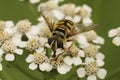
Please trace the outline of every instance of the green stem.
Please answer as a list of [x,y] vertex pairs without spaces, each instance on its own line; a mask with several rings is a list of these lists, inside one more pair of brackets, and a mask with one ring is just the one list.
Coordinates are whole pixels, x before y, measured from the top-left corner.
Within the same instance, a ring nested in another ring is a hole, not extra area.
[[105,80],[114,80],[112,79],[118,75],[120,75],[119,72],[120,74],[120,68],[119,68],[114,71],[107,77],[106,78]]
[[35,11],[34,6],[33,8],[32,4],[30,4],[28,0],[25,0],[25,3],[28,7],[35,17],[36,18],[40,17],[38,16],[40,15],[36,12],[38,11]]

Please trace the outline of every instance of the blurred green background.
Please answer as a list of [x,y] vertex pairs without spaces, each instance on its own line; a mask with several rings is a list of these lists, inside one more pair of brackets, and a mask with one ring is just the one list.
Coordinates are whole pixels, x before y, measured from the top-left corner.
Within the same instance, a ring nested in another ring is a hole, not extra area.
[[[65,2],[73,2],[77,5],[88,4],[93,9],[92,18],[93,19],[95,23],[99,24],[101,26],[100,28],[96,30],[99,35],[105,38],[106,41],[104,46],[103,44],[101,51],[105,54],[105,64],[104,68],[108,70],[107,78],[108,76],[107,80],[120,80],[120,47],[117,47],[112,44],[112,39],[108,38],[108,32],[111,28],[115,28],[120,26],[120,0],[65,0]],[[72,68],[74,69],[66,75],[61,75],[55,74],[55,72],[54,70],[51,74],[49,73],[43,73],[38,70],[34,71],[29,70],[28,68],[28,64],[26,63],[25,62],[26,54],[22,55],[24,56],[16,56],[17,58],[15,62],[11,63],[3,61],[3,71],[0,72],[0,78],[3,80],[41,80],[81,80],[83,79],[78,79],[77,75],[76,77],[76,72],[73,70],[76,68]],[[28,19],[35,24],[37,23],[37,16],[33,15],[33,14],[29,8],[31,6],[27,6],[24,2],[19,2],[19,0],[0,0],[0,19],[3,20],[12,20],[16,23],[19,20],[24,19]],[[51,76],[55,77],[57,79],[52,79]],[[35,11],[37,10],[35,5],[34,4]],[[45,0],[41,0],[43,1]],[[109,77],[110,76],[112,77]]]

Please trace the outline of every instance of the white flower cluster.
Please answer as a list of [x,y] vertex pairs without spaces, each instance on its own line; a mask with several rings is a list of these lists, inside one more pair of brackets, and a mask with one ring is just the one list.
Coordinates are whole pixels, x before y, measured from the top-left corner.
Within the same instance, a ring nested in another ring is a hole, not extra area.
[[[76,72],[79,78],[83,78],[83,77],[87,76],[87,80],[97,80],[96,76],[100,79],[104,79],[106,75],[107,71],[101,67],[104,65],[104,55],[100,50],[102,44],[104,44],[104,40],[102,37],[98,36],[96,32],[93,30],[80,34],[73,36],[74,40],[67,42],[63,44],[64,48],[64,50],[58,48],[56,52],[56,57],[53,57],[54,52],[53,51],[49,51],[47,50],[52,50],[49,44],[48,43],[48,39],[50,36],[51,32],[48,27],[43,17],[41,15],[38,19],[40,22],[36,25],[31,25],[31,23],[28,19],[18,21],[15,26],[12,21],[0,21],[0,70],[2,70],[2,64],[1,66],[2,56],[5,55],[5,59],[8,61],[13,61],[15,60],[15,56],[14,54],[22,55],[23,53],[23,49],[29,50],[29,54],[26,59],[26,62],[29,63],[29,69],[34,70],[38,68],[42,71],[46,71],[49,72],[53,69],[57,69],[58,73],[63,74],[65,74],[71,70],[73,66],[75,66],[79,67]],[[77,5],[71,3],[67,4],[62,4],[64,5],[59,6],[59,2],[61,2],[64,0],[49,0],[46,2],[40,3],[38,6],[38,12],[40,12],[41,7],[47,7],[55,18],[57,20],[68,19],[72,21],[76,24],[77,23],[87,24],[87,25],[92,23],[91,15],[92,9],[88,6],[85,4],[81,6],[75,6]],[[30,0],[31,3],[35,3],[41,1],[39,0]]]
[[110,37],[114,37],[112,41],[113,44],[117,46],[120,46],[120,27],[119,27],[115,29],[111,29],[108,33],[109,38]]

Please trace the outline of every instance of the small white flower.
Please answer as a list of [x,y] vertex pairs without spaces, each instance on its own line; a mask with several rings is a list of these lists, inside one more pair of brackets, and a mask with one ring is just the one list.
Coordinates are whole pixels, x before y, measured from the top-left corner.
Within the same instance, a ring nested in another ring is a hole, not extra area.
[[39,49],[40,45],[40,43],[39,38],[35,37],[32,38],[27,41],[26,48],[27,49],[31,51],[35,51],[35,50]]
[[29,54],[27,58],[26,57],[26,62],[31,64],[29,64],[29,69],[34,70],[38,68],[38,66],[40,70],[43,71],[48,71],[52,70],[52,69],[51,65],[47,62],[47,56],[45,56],[44,52],[46,51],[42,51],[38,53],[35,52],[34,54]]
[[99,50],[97,46],[93,44],[90,44],[84,48],[83,49],[85,53],[86,57],[95,57],[95,56],[98,52]]
[[77,7],[75,11],[76,11],[77,15],[79,15],[79,17],[80,17],[82,22],[84,23],[82,24],[88,24],[89,22],[89,24],[93,22],[91,18],[90,20],[92,9],[87,5],[85,4],[80,7],[80,6]]
[[65,4],[61,6],[61,10],[66,14],[64,15],[71,16],[75,14],[75,4],[69,3],[70,4]]
[[10,41],[6,41],[1,47],[2,52],[5,54],[5,59],[8,61],[14,61],[15,60],[15,56],[14,53],[19,54],[17,55],[22,55],[23,54],[23,50],[18,48],[17,47],[14,43],[15,42],[8,40]]
[[90,61],[89,64],[88,62],[84,68],[82,67],[78,68],[77,71],[78,77],[81,78],[85,77],[87,74],[87,77],[88,75],[87,80],[97,80],[96,76],[100,79],[104,79],[107,73],[107,71],[105,69],[101,68],[98,66],[97,65],[94,61]]
[[120,27],[119,27],[115,29],[111,29],[108,33],[109,38],[110,37],[114,37],[112,41],[113,44],[117,46],[120,46]]
[[10,34],[4,31],[0,31],[0,45],[2,45],[5,41],[10,40],[11,40],[12,36],[12,34]]
[[73,43],[74,44],[70,44],[72,45],[68,48],[67,53],[69,56],[67,56],[64,58],[64,62],[69,65],[73,65],[72,64],[76,65],[76,66],[81,64],[82,62],[81,58],[79,57],[84,57],[84,55],[83,51],[76,47],[77,46]]
[[32,23],[28,21],[30,20],[24,19],[26,20],[21,20],[17,22],[16,27],[17,27],[17,31],[21,34],[24,34],[29,31],[31,24]]
[[97,34],[94,30],[90,30],[92,31],[89,31],[85,33],[84,34],[84,35],[87,39],[88,41],[92,41],[96,39],[97,38]]
[[[38,36],[37,35],[39,31],[39,27],[38,26],[40,25],[35,25],[31,26],[31,22],[29,20],[25,19],[26,20],[21,20],[17,22],[16,27],[13,29],[17,32],[15,32],[15,36],[18,38],[20,38],[21,41],[25,41],[21,39],[24,37],[25,36],[28,38],[30,38],[34,36]],[[35,30],[36,30],[37,28],[37,31],[32,31]],[[17,35],[18,36],[16,36],[16,35]]]
[[19,48],[24,48],[26,46],[27,42],[26,41],[22,41],[21,39],[22,35],[16,34],[12,37],[12,40],[15,45],[21,47]]

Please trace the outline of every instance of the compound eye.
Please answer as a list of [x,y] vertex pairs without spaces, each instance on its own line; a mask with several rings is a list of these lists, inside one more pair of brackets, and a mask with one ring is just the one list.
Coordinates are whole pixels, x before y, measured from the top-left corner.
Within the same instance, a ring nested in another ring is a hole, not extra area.
[[63,42],[60,40],[57,41],[58,47],[59,48],[63,48]]

